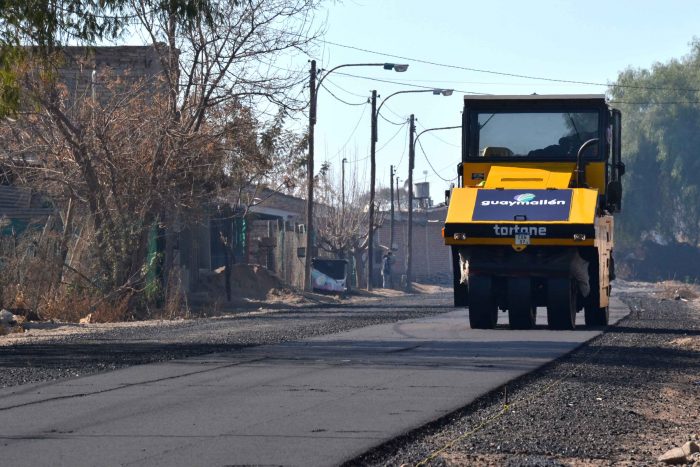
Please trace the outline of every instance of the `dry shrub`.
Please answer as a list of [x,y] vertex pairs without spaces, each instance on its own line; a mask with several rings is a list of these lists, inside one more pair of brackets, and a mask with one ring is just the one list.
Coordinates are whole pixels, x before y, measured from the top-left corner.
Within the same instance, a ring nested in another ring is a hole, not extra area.
[[131,317],[130,311],[131,295],[126,295],[119,299],[111,301],[103,301],[95,306],[95,311],[92,313],[91,322],[103,323],[116,322],[121,322],[129,320]]
[[178,267],[174,267],[169,274],[167,295],[163,312],[163,317],[171,320],[181,318],[185,319],[190,317],[190,312],[186,293],[183,286],[182,279],[182,270]]
[[89,322],[98,322],[103,323],[124,321],[130,319],[129,307],[131,296],[127,295],[115,300],[108,300],[83,292],[68,289],[60,292],[46,300],[40,310],[41,316],[45,319],[69,322],[78,322],[83,318],[90,316]]
[[659,294],[662,298],[674,300],[679,299],[693,300],[700,297],[700,291],[698,286],[677,281],[664,281],[659,284],[661,289]]
[[77,322],[83,317],[90,313],[93,302],[90,297],[69,290],[57,293],[45,300],[40,310],[40,315],[43,319],[70,322]]

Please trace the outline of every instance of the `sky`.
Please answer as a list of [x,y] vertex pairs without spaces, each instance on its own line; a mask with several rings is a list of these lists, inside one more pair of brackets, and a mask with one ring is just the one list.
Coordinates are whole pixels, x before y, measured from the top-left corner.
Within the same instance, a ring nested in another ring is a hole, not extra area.
[[[340,64],[393,62],[410,64],[405,73],[384,70],[380,67],[355,67],[338,70],[327,76],[319,93],[316,132],[316,169],[327,160],[335,177],[340,173],[342,159],[347,158],[346,173],[369,189],[370,105],[366,102],[374,88],[382,98],[401,90],[427,88],[455,89],[451,97],[436,96],[429,92],[402,94],[391,97],[380,111],[383,116],[378,122],[377,187],[388,187],[390,165],[395,165],[402,185],[408,176],[408,116],[415,114],[417,133],[429,128],[460,125],[463,99],[467,93],[493,94],[604,94],[620,72],[628,68],[646,68],[687,54],[694,36],[699,36],[700,3],[696,0],[606,0],[488,0],[345,0],[328,3],[318,18],[325,21],[325,34],[315,53],[318,67],[328,70]],[[456,168],[461,158],[459,129],[427,132],[417,140],[414,182],[430,182],[431,197],[436,204],[442,201],[444,191],[456,177]],[[576,84],[561,81],[575,81],[599,84]],[[512,75],[544,78],[531,79]]]

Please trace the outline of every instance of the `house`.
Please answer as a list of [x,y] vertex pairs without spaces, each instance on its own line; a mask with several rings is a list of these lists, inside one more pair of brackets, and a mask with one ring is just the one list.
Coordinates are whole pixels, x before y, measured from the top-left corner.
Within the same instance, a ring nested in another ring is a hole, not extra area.
[[197,294],[199,278],[226,265],[226,256],[231,254],[232,264],[258,264],[275,274],[283,284],[303,288],[304,259],[299,257],[299,249],[306,243],[305,216],[306,200],[266,188],[256,191],[246,212],[235,208],[236,203],[223,197],[211,203],[205,216],[199,221],[183,226],[179,233],[179,246],[180,264],[186,277],[184,281],[188,292]]

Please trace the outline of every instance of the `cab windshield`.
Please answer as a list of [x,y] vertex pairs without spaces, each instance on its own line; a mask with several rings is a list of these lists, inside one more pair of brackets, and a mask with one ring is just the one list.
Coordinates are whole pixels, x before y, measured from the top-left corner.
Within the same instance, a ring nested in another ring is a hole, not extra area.
[[[474,112],[471,116],[471,140],[469,157],[519,157],[566,159],[574,158],[583,143],[591,138],[599,138],[599,113],[595,111],[576,111],[574,112]],[[586,153],[587,157],[597,155],[597,145],[593,145]]]

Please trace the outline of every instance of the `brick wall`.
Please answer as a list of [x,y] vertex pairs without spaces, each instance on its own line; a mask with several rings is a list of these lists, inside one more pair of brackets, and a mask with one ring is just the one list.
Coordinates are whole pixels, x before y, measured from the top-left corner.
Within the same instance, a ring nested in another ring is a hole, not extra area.
[[[78,97],[92,95],[93,89],[97,99],[102,101],[111,97],[111,93],[106,91],[106,84],[102,78],[102,74],[107,72],[121,80],[121,88],[126,88],[129,84],[145,78],[149,81],[149,85],[143,90],[151,96],[166,92],[164,81],[155,78],[162,74],[162,68],[156,50],[151,46],[115,46],[113,47],[96,47],[92,48],[78,47],[67,47],[63,49],[64,61],[60,68],[61,81],[66,87],[69,94],[67,102],[72,102]],[[97,72],[94,77],[93,71]]]
[[[414,212],[412,264],[413,277],[416,282],[450,284],[452,279],[451,258],[450,248],[444,245],[441,231],[443,227],[446,214],[446,208],[437,208],[427,211],[420,211]],[[406,249],[408,234],[407,212],[396,214],[394,241],[399,250],[393,252],[394,258],[393,274],[398,278],[405,273]],[[387,215],[385,222],[378,230],[377,239],[380,246],[388,248],[390,236],[390,221]]]

